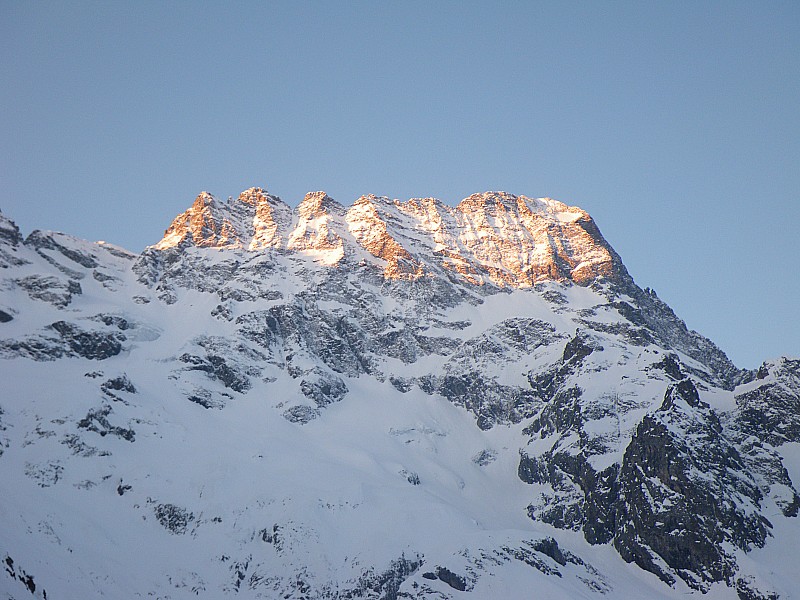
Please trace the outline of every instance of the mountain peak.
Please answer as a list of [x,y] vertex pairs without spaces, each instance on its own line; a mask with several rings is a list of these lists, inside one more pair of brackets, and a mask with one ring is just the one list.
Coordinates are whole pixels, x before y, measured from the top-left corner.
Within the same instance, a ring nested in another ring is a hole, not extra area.
[[486,192],[469,196],[455,208],[461,229],[460,239],[464,245],[486,265],[492,280],[514,287],[531,285],[542,279],[569,280],[586,285],[599,276],[624,281],[628,276],[618,256],[602,236],[589,215],[581,209],[547,198],[532,199],[503,192]]
[[269,195],[267,191],[260,187],[252,187],[241,192],[238,198],[239,202],[240,202],[253,206],[259,205],[258,204],[269,199]]
[[201,192],[197,197],[190,208],[176,217],[170,226],[165,232],[164,238],[156,245],[157,249],[161,250],[189,243],[202,247],[231,247],[236,245],[236,232],[229,221],[224,218],[225,206],[218,202],[214,196],[207,192]]
[[629,279],[620,258],[602,236],[589,215],[583,210],[549,198],[531,198],[502,191],[491,191],[470,195],[453,208],[433,198],[414,199],[403,202],[372,194],[361,196],[348,209],[323,191],[308,192],[294,211],[261,187],[252,187],[240,194],[238,202],[220,203],[208,192],[201,193],[190,208],[175,219],[155,249],[164,250],[186,244],[202,247],[241,249],[259,251],[274,248],[307,253],[323,252],[325,264],[336,265],[346,256],[372,255],[389,279],[415,279],[443,268],[456,273],[466,281],[478,285],[491,284],[503,287],[529,287],[542,280],[567,280],[586,285],[598,277],[621,281]]
[[196,198],[194,204],[200,207],[206,206],[210,205],[216,201],[215,197],[210,193],[206,191],[201,191]]
[[343,216],[346,210],[344,206],[329,196],[323,191],[308,192],[297,208],[297,212],[302,216],[308,218],[313,215],[318,216],[325,214],[333,214]]
[[484,213],[494,217],[504,213],[510,213],[516,215],[535,214],[556,221],[564,223],[574,222],[580,219],[590,219],[588,213],[578,207],[569,206],[559,201],[549,198],[529,198],[525,196],[518,196],[502,191],[489,191],[482,193],[474,194],[464,199],[458,205],[456,209],[466,215],[472,215]]
[[7,217],[0,210],[0,241],[3,241],[13,246],[17,245],[22,241],[22,237],[19,228],[14,221]]
[[471,195],[461,201],[457,207],[460,210],[464,212],[472,212],[484,210],[500,205],[510,209],[515,204],[518,196],[502,191],[486,191],[488,192],[476,193]]
[[309,193],[295,211],[260,187],[225,202],[204,192],[174,220],[162,242],[135,256],[106,244],[35,230],[22,242],[13,223],[0,215],[0,359],[5,377],[0,405],[0,472],[4,485],[0,589],[42,597],[142,597],[353,598],[525,598],[532,589],[547,589],[547,598],[738,597],[754,600],[790,596],[800,587],[793,558],[800,552],[800,359],[769,362],[756,372],[740,372],[714,344],[688,328],[656,295],[635,285],[586,212],[555,201],[495,192],[475,194],[454,208],[431,198],[404,201],[365,195],[347,209],[322,192]]

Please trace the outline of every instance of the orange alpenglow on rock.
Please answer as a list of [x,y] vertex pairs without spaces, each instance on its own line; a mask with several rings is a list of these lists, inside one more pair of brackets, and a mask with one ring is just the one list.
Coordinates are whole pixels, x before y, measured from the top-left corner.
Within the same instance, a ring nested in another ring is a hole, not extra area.
[[294,210],[278,198],[257,187],[243,191],[237,199],[221,202],[203,191],[188,210],[176,217],[154,249],[159,250],[188,246],[234,249],[250,252],[271,251],[303,255],[323,265],[333,266],[347,260],[381,267],[384,278],[411,281],[446,270],[471,284],[518,288],[529,287],[543,280],[571,281],[585,286],[599,277],[612,280],[627,280],[629,276],[620,258],[603,237],[589,213],[549,198],[529,198],[498,191],[473,194],[453,208],[434,198],[412,199],[404,202],[374,195],[362,196],[348,209],[321,191],[308,193]]
[[329,265],[334,265],[344,258],[345,253],[343,236],[345,227],[343,223],[345,208],[322,191],[307,193],[295,211],[292,230],[288,238],[286,249],[296,251],[316,257],[319,262]]

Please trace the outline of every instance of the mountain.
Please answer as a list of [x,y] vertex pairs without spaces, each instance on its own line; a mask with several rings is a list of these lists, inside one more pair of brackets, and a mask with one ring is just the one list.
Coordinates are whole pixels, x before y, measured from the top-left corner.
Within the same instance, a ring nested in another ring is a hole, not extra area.
[[53,232],[34,231],[24,239],[14,222],[0,214],[0,477],[3,499],[0,503],[0,588],[8,598],[250,598],[321,599],[568,598],[791,598],[800,587],[795,558],[800,550],[800,360],[780,357],[753,371],[738,369],[714,343],[688,328],[652,290],[639,288],[587,212],[552,200],[490,192],[471,196],[453,208],[431,198],[402,202],[366,195],[347,208],[320,191],[311,193],[294,209],[259,187],[223,202],[204,192],[167,229],[162,239],[139,254]]

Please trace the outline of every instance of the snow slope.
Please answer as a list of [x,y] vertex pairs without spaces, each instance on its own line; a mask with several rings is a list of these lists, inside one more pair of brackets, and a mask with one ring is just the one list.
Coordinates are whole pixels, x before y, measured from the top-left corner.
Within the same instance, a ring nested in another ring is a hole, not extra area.
[[556,202],[494,192],[470,197],[454,210],[430,199],[401,203],[367,195],[347,209],[319,191],[294,210],[255,187],[227,204],[204,194],[166,230],[165,238],[138,256],[113,246],[37,230],[24,240],[10,218],[0,216],[0,558],[5,562],[0,587],[8,598],[150,597],[335,598],[666,598],[698,594],[708,598],[790,598],[800,586],[797,571],[800,461],[800,361],[780,358],[756,372],[739,371],[710,341],[689,330],[652,292],[638,288],[586,212]]

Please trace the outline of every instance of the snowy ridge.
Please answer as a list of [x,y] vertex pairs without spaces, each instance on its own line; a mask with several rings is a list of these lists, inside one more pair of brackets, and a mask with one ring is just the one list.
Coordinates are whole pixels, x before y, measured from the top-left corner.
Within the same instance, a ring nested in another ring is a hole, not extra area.
[[793,562],[800,538],[800,360],[778,359],[751,373],[737,369],[711,342],[691,331],[651,291],[638,288],[585,212],[554,201],[493,192],[472,196],[453,209],[431,199],[402,202],[366,195],[348,209],[321,192],[309,193],[295,211],[258,187],[225,204],[204,193],[168,229],[163,240],[137,256],[108,244],[85,242],[60,233],[34,232],[24,240],[10,218],[0,217],[0,470],[4,500],[0,504],[0,588],[8,597],[323,598],[528,598],[532,588],[549,598],[790,598],[800,585]]
[[269,247],[301,252],[316,251],[325,265],[335,265],[346,256],[345,246],[360,247],[385,263],[385,277],[396,279],[416,279],[444,267],[459,274],[469,283],[486,283],[514,287],[528,287],[543,279],[570,280],[583,284],[601,276],[612,279],[627,279],[627,274],[618,257],[606,242],[586,212],[551,199],[531,199],[502,192],[490,192],[469,196],[454,209],[433,198],[398,201],[372,195],[362,196],[348,210],[322,192],[309,193],[289,218],[289,207],[260,188],[250,188],[234,200],[222,203],[206,192],[201,193],[190,208],[175,219],[155,249],[160,250],[191,244],[199,247],[263,249]]

